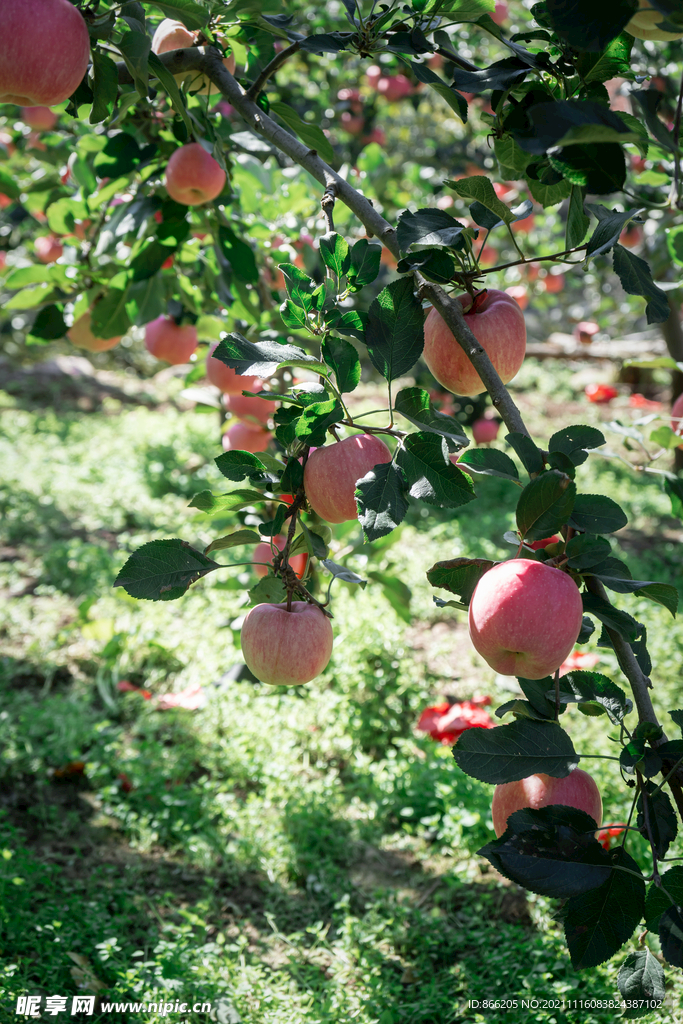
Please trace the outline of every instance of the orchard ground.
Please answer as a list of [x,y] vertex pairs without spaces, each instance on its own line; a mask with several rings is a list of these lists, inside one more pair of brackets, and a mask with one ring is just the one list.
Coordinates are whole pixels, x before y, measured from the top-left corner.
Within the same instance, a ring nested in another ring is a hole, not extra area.
[[[223,1019],[253,1024],[447,1024],[452,1021],[612,1022],[622,1011],[609,1008],[521,1008],[521,999],[602,1001],[618,999],[613,964],[577,974],[570,966],[555,902],[526,894],[499,877],[475,851],[492,837],[491,788],[467,777],[455,766],[449,749],[413,732],[421,710],[444,697],[490,693],[494,708],[509,698],[515,680],[496,677],[468,643],[465,612],[435,608],[424,571],[436,560],[457,556],[510,557],[503,533],[513,526],[508,481],[478,477],[481,500],[456,511],[412,510],[406,524],[372,548],[362,544],[357,524],[336,526],[332,556],[371,580],[366,590],[335,583],[335,651],[326,674],[301,689],[271,688],[240,677],[239,631],[246,594],[226,571],[196,585],[181,601],[165,604],[134,601],[111,585],[128,552],[150,539],[178,535],[200,547],[215,537],[214,522],[186,507],[194,492],[223,483],[211,460],[220,453],[217,416],[178,408],[179,383],[166,372],[146,389],[161,405],[125,407],[110,397],[94,412],[0,394],[0,569],[2,658],[0,845],[2,999],[12,1016],[17,994],[97,992],[108,1000],[222,1000]],[[594,454],[576,473],[583,490],[611,495],[626,509],[630,525],[614,539],[637,577],[681,585],[683,563],[682,528],[657,484],[640,480],[619,461]],[[534,435],[541,440],[561,425],[637,418],[625,395],[606,408],[589,404],[582,391],[590,379],[612,380],[609,370],[527,360],[511,389]],[[654,696],[658,711],[679,704],[683,628],[656,605],[628,598],[628,609],[646,624],[657,675]],[[606,822],[622,821],[628,811],[613,761],[585,761],[602,792]],[[569,711],[564,721],[578,747],[613,754],[606,721]],[[683,986],[667,968],[668,997],[657,1021],[679,1021]],[[518,999],[518,1009],[476,1011],[467,1000]],[[613,653],[596,648],[595,638],[583,649],[600,654],[600,670],[618,680]],[[202,703],[196,710],[162,707],[169,692]],[[396,578],[394,608],[373,572]],[[356,392],[367,409],[378,407],[370,387]],[[222,561],[247,561],[251,551],[237,549]],[[682,855],[680,839],[669,855]]]

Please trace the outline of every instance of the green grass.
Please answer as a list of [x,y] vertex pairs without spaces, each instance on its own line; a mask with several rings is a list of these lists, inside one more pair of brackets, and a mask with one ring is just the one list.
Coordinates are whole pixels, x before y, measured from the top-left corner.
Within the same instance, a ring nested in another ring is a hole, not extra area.
[[[501,880],[475,852],[491,837],[490,788],[463,775],[447,750],[412,733],[421,709],[447,692],[466,698],[479,689],[501,704],[510,695],[470,649],[461,612],[436,609],[424,573],[435,560],[463,554],[504,557],[512,551],[501,537],[513,524],[514,484],[487,478],[476,482],[480,500],[457,511],[423,517],[417,505],[402,528],[374,550],[361,544],[356,529],[338,528],[335,555],[357,571],[394,574],[410,586],[412,622],[405,622],[375,583],[362,590],[339,583],[334,604],[336,644],[329,670],[296,693],[240,678],[239,624],[247,608],[240,580],[226,571],[199,584],[179,603],[138,603],[110,586],[127,553],[153,537],[178,536],[201,546],[214,536],[211,521],[187,508],[192,493],[221,481],[210,460],[217,452],[215,418],[167,409],[55,414],[10,406],[0,413],[0,589],[8,597],[0,613],[0,927],[2,1020],[11,1020],[17,995],[93,992],[110,1001],[207,1001],[233,1007],[245,1024],[438,1024],[489,1020],[504,1012],[469,1008],[469,999],[615,999],[615,964],[579,974],[570,967],[555,902],[527,895]],[[581,489],[606,492],[620,502],[632,520],[614,547],[640,577],[680,583],[682,556],[666,496],[615,461],[593,457],[576,474]],[[616,602],[646,622],[656,666],[654,698],[660,711],[677,704],[683,633],[661,607],[619,596]],[[529,365],[518,384],[522,404],[545,388],[575,422],[596,422],[597,411],[578,405],[568,372]],[[618,1009],[506,1009],[506,1022],[608,1023]],[[613,752],[604,719],[585,718],[574,711],[565,716],[579,751]],[[625,794],[612,761],[593,762],[609,818],[623,818]],[[200,684],[206,704],[195,712],[157,710],[156,696]],[[681,985],[670,971],[668,1006],[657,1020],[676,1021]],[[124,678],[152,692],[152,700],[116,689]],[[602,650],[601,670],[617,678],[614,657]],[[549,433],[553,422],[539,417],[535,429]],[[88,1021],[118,1019],[99,1011]]]

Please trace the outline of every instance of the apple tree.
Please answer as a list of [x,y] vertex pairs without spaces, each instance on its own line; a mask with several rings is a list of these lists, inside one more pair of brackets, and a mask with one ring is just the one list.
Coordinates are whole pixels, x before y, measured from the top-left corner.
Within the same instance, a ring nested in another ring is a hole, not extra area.
[[[526,327],[514,295],[489,286],[508,271],[541,279],[548,295],[591,287],[615,317],[662,325],[680,390],[683,347],[672,266],[683,266],[680,126],[683,78],[671,94],[671,75],[681,76],[683,8],[679,0],[544,0],[532,5],[481,0],[413,0],[409,3],[298,4],[287,12],[248,0],[70,1],[3,0],[0,28],[14,42],[0,59],[0,187],[4,334],[15,350],[67,337],[78,348],[134,359],[124,342],[142,328],[149,353],[172,364],[188,364],[187,386],[207,378],[235,418],[216,461],[228,489],[196,494],[190,506],[235,524],[201,551],[177,539],[154,540],[131,554],[116,582],[136,599],[177,600],[200,578],[224,568],[221,552],[255,548],[262,571],[242,633],[245,659],[258,678],[277,685],[302,684],[324,670],[332,648],[330,588],[321,590],[316,565],[349,582],[367,582],[329,558],[330,524],[358,521],[368,544],[382,540],[402,522],[412,501],[447,510],[476,502],[479,475],[506,477],[518,490],[512,558],[501,563],[463,557],[425,566],[438,603],[468,610],[472,643],[493,668],[517,677],[523,696],[497,709],[507,724],[464,732],[453,749],[460,768],[501,792],[498,837],[481,851],[502,874],[534,892],[562,899],[567,946],[577,969],[592,967],[612,957],[645,921],[671,967],[683,968],[683,871],[666,858],[683,814],[683,740],[666,734],[683,728],[683,711],[674,709],[660,725],[650,698],[652,667],[644,626],[608,596],[638,594],[676,615],[678,591],[655,580],[634,580],[627,564],[613,556],[609,536],[626,525],[626,514],[612,498],[578,491],[575,472],[606,439],[595,427],[571,423],[549,437],[532,437],[507,387],[524,359]],[[605,715],[619,740],[618,769],[632,798],[629,822],[604,826],[622,837],[613,850],[598,842],[599,801],[581,802],[582,759],[562,721],[580,714]],[[431,148],[431,201],[410,205],[379,118],[383,105],[422,113]],[[398,386],[422,359],[442,388],[475,404],[485,392],[506,428],[505,448],[471,448],[459,406],[440,408],[428,386]],[[644,486],[662,486],[683,516],[683,479],[664,465],[681,432],[677,419],[639,438],[641,453],[629,459]],[[627,1018],[658,1007],[665,991],[662,966],[645,943],[621,965],[618,983]],[[598,627],[599,645],[614,651],[624,679],[581,670],[559,677],[559,666],[576,642],[584,644]],[[384,381],[386,404],[381,425],[369,425],[348,408],[363,373]],[[651,858],[641,865],[627,848],[634,831],[648,840]],[[529,240],[533,217],[548,217],[551,245]],[[632,251],[628,230],[639,232],[646,259]],[[26,52],[38,7],[42,34]],[[303,233],[314,203],[317,238]]]

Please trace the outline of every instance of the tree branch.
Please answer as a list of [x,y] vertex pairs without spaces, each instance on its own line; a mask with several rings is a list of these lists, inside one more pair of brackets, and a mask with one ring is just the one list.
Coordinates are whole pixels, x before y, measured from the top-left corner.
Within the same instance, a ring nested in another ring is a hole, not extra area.
[[277,54],[269,64],[262,71],[247,91],[246,95],[251,99],[256,99],[274,73],[296,52],[300,49],[300,42],[297,41]]

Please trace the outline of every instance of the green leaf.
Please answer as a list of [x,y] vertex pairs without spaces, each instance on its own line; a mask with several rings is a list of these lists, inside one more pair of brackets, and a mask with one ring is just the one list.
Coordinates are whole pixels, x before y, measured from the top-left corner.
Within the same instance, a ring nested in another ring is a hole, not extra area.
[[397,235],[399,247],[402,252],[407,252],[413,244],[419,244],[423,246],[445,246],[456,249],[462,247],[462,232],[466,229],[464,225],[442,210],[431,208],[423,208],[414,212],[406,210],[400,214],[398,221]]
[[159,9],[168,17],[182,22],[188,29],[195,30],[203,28],[209,22],[210,12],[206,7],[194,0],[154,0],[154,6]]
[[333,231],[319,237],[319,251],[322,259],[326,266],[330,268],[338,280],[346,274],[351,264],[351,255],[349,246],[344,237]]
[[613,249],[613,261],[614,269],[620,279],[623,288],[628,294],[642,296],[647,299],[646,310],[646,316],[648,324],[665,322],[669,316],[670,310],[666,294],[655,284],[648,264],[629,250],[616,243]]
[[[560,680],[559,686],[561,703],[581,703],[594,702],[603,707],[610,718],[616,724],[620,724],[633,707],[632,702],[625,694],[623,690],[607,677],[597,672],[579,670],[566,673]],[[548,700],[555,701],[555,689],[549,687],[545,694]]]
[[328,139],[317,125],[302,121],[296,111],[283,102],[270,100],[270,112],[281,118],[304,143],[312,149],[316,150],[322,159],[328,163],[334,163],[334,151]]
[[359,520],[366,540],[372,542],[388,534],[404,520],[409,504],[406,494],[406,485],[402,471],[391,461],[377,466],[357,482],[355,491]]
[[118,93],[118,70],[115,62],[103,51],[97,47],[92,49],[92,79],[93,103],[89,119],[91,124],[100,123],[112,114]]
[[154,52],[150,51],[148,55],[148,64],[150,73],[157,78],[170,100],[174,110],[182,119],[189,137],[193,137],[194,131],[193,124],[189,116],[179,88],[173,76]]
[[642,949],[629,953],[620,968],[617,978],[617,983],[622,1000],[630,1004],[625,1009],[622,1015],[624,1019],[634,1019],[652,1013],[651,1004],[663,1001],[665,994],[665,978],[663,968],[645,945]]
[[163,278],[161,274],[155,274],[146,280],[139,281],[132,283],[128,290],[126,306],[126,312],[131,322],[137,326],[142,326],[156,319],[166,312],[166,305]]
[[662,915],[660,920],[659,935],[662,953],[669,964],[674,967],[683,967],[683,914],[677,906],[670,906]]
[[423,431],[430,431],[448,438],[461,446],[466,446],[469,442],[459,421],[434,409],[428,392],[418,387],[409,387],[401,390],[396,396],[394,403],[395,411]]
[[633,43],[633,37],[626,33],[622,33],[611,41],[603,52],[581,53],[576,61],[576,67],[581,77],[582,81],[588,84],[592,82],[605,82],[616,77],[630,77],[632,71],[630,63],[630,55]]
[[644,914],[645,922],[649,931],[657,933],[659,929],[661,914],[673,905],[670,896],[675,900],[678,905],[683,905],[683,866],[677,865],[664,872],[661,877],[661,887],[654,881],[650,884],[645,901]]
[[412,595],[410,588],[400,579],[388,573],[376,571],[369,571],[368,577],[382,585],[384,595],[401,619],[409,625],[413,617],[410,610],[410,603]]
[[148,60],[151,48],[151,39],[146,33],[130,31],[122,32],[117,46],[132,77],[140,98],[145,98],[148,93],[148,81],[149,75]]
[[669,254],[673,262],[679,266],[683,266],[683,225],[678,225],[669,229],[666,234],[667,246]]
[[114,586],[123,587],[130,596],[142,600],[174,600],[183,595],[191,584],[220,566],[214,561],[179,539],[153,541],[145,544],[132,554],[118,574]]
[[623,528],[628,522],[627,516],[616,502],[604,495],[577,494],[571,516],[571,524],[574,528],[594,534],[611,533]]
[[431,88],[442,97],[451,109],[456,113],[463,123],[467,123],[468,115],[468,108],[466,99],[452,86],[445,82],[425,64],[419,64],[415,62],[410,62],[410,66],[416,78]]
[[365,339],[371,361],[377,370],[390,382],[408,372],[413,366],[422,353],[424,344],[423,315],[421,304],[413,292],[413,282],[411,278],[402,278],[392,283],[382,290],[369,308]]
[[236,331],[223,338],[212,355],[242,375],[252,375],[264,378],[270,377],[277,369],[287,366],[320,366],[317,359],[296,346],[281,344],[275,341],[250,342]]
[[681,446],[681,436],[673,431],[669,425],[664,424],[650,432],[650,441],[666,449],[673,449]]
[[491,560],[481,558],[475,559],[460,557],[459,558],[437,562],[426,572],[427,578],[432,587],[444,589],[460,597],[460,607],[467,608],[478,583],[482,576],[497,563]]
[[584,211],[584,191],[580,186],[572,185],[567,214],[565,240],[566,248],[573,248],[582,244],[588,230],[590,220]]
[[484,175],[476,175],[455,181],[449,180],[445,182],[457,195],[464,199],[474,200],[480,203],[500,220],[509,225],[516,218],[511,209],[497,197],[491,180]]
[[457,508],[475,498],[474,488],[470,477],[450,463],[448,447],[445,439],[436,434],[424,431],[409,434],[403,441],[403,446],[398,449],[396,460],[405,475],[409,488],[409,493],[412,497],[443,508]]
[[64,197],[51,204],[47,207],[46,213],[49,227],[56,234],[65,235],[73,232],[76,220],[83,220],[87,218],[89,213],[87,204],[83,201]]
[[[659,859],[665,858],[671,844],[676,838],[678,831],[676,813],[668,795],[664,790],[658,789],[652,781],[646,780],[644,784],[645,795],[642,790],[636,803],[637,815],[636,824],[641,834],[648,841],[649,836],[644,809],[644,795],[647,802],[648,820],[654,848]],[[659,755],[659,749],[655,752]]]
[[128,288],[125,289],[110,287],[100,300],[96,302],[91,312],[91,330],[95,336],[106,339],[126,334],[132,325],[126,309],[126,304],[128,300]]
[[350,253],[351,260],[348,275],[349,284],[353,283],[354,289],[359,290],[366,285],[372,283],[379,274],[382,246],[371,242],[366,238],[361,238],[353,246]]
[[334,398],[327,401],[314,403],[306,407],[296,422],[295,427],[295,436],[305,443],[314,447],[319,447],[325,444],[327,430],[330,426],[343,420],[346,414],[338,399]]
[[209,515],[216,515],[231,511],[236,511],[265,501],[263,494],[253,489],[241,488],[222,494],[214,494],[208,490],[201,491],[193,497],[188,507],[197,508]]
[[360,360],[355,348],[350,342],[327,334],[322,345],[322,356],[325,362],[334,372],[338,388],[341,393],[349,393],[355,390],[360,382],[361,374],[361,367]]
[[554,183],[546,183],[527,175],[526,179],[528,187],[533,199],[545,208],[550,207],[562,202],[570,196],[574,186],[564,179]]
[[313,301],[312,294],[314,287],[314,283],[311,277],[295,265],[290,263],[284,263],[277,266],[284,276],[288,296],[295,305],[309,312],[313,309]]
[[511,136],[494,139],[494,151],[500,166],[501,177],[505,179],[518,179],[523,177],[526,168],[531,159],[531,155],[523,151]]
[[596,3],[591,0],[546,0],[544,8],[544,24],[548,24],[554,31],[574,49],[580,52],[602,53],[623,30],[634,13],[635,5],[629,0],[613,0],[609,3]]
[[63,316],[63,306],[55,304],[50,304],[39,311],[29,331],[29,339],[35,339],[40,342],[59,339],[65,336],[67,329]]
[[416,270],[432,281],[441,284],[447,284],[453,280],[456,269],[455,259],[448,253],[441,249],[427,248],[407,255],[398,262],[397,271],[402,274],[410,273]]
[[645,897],[645,882],[638,865],[623,847],[619,846],[609,853],[612,864],[610,876],[601,886],[583,894],[570,897],[565,909],[564,917],[565,935],[573,966],[578,970],[597,966],[612,957],[631,936],[639,923],[643,913]]
[[675,479],[664,478],[664,488],[671,501],[672,514],[683,520],[683,480],[677,478]]
[[281,305],[279,309],[280,316],[285,326],[295,330],[306,330],[308,327],[308,315],[305,310],[295,305],[291,299],[287,298]]
[[550,154],[548,158],[551,166],[573,184],[583,187],[590,193],[601,195],[622,190],[626,177],[626,168],[624,151],[621,145],[616,143],[590,143],[588,144],[567,146]]
[[544,773],[557,778],[567,777],[580,761],[569,736],[559,725],[522,719],[490,730],[472,728],[461,735],[453,751],[456,762],[465,773],[483,782],[494,784],[520,780],[533,774]]
[[573,464],[577,466],[585,462],[588,457],[587,449],[594,449],[607,443],[601,431],[591,426],[573,425],[557,432],[549,439],[548,446],[550,452],[561,452],[568,456]]
[[597,618],[609,628],[616,632],[629,643],[635,642],[640,634],[640,627],[633,617],[612,605],[597,595],[585,592],[581,594],[584,612]]
[[234,547],[258,543],[262,540],[261,535],[252,530],[243,529],[213,540],[205,549],[204,554],[207,555],[215,551],[228,549]]
[[261,458],[253,453],[237,450],[231,450],[219,455],[214,461],[220,472],[228,479],[236,482],[245,479],[246,477],[257,478],[263,477],[267,473],[267,468]]
[[10,290],[18,289],[22,289],[29,285],[39,283],[46,283],[52,281],[51,267],[38,264],[34,264],[29,266],[14,269],[10,271],[4,282],[4,287]]
[[631,210],[622,212],[608,209],[600,204],[587,204],[587,209],[598,219],[598,223],[587,244],[586,256],[598,256],[606,253],[616,245],[625,226],[633,217],[637,211]]
[[335,307],[326,314],[326,321],[330,316],[330,314],[334,314],[333,320],[329,320],[330,327],[340,334],[347,335],[354,337],[363,342],[365,341],[365,331],[368,315],[366,311],[357,309],[352,309],[344,311],[340,318],[337,315],[340,311]]
[[513,432],[505,436],[506,442],[510,444],[522,463],[524,467],[529,474],[535,474],[542,473],[544,468],[543,456],[541,451],[527,435],[517,432]]
[[287,595],[285,584],[281,578],[272,574],[268,574],[255,585],[249,592],[250,603],[253,605],[264,603],[275,604],[280,604],[286,599]]
[[143,282],[156,275],[170,255],[174,253],[175,247],[164,245],[156,240],[152,240],[139,251],[129,264],[129,268],[133,273],[133,282]]
[[523,490],[517,503],[516,518],[517,525],[521,538],[532,541],[542,539],[553,534],[566,523],[572,511],[576,497],[576,486],[567,475],[556,470],[551,470],[533,479]]
[[566,553],[568,557],[568,566],[579,571],[591,568],[594,565],[598,565],[611,555],[611,548],[609,542],[601,537],[596,537],[589,534],[576,534],[566,545]]
[[259,275],[254,252],[248,243],[241,239],[227,226],[220,225],[218,231],[218,237],[222,252],[230,264],[232,271],[237,279],[249,283],[254,283],[258,281]]
[[18,292],[10,299],[3,303],[4,310],[22,310],[31,309],[43,304],[48,301],[53,295],[53,287],[46,283],[23,289]]

